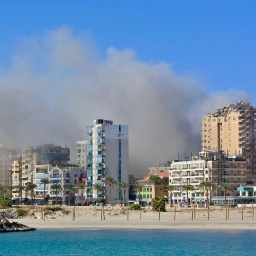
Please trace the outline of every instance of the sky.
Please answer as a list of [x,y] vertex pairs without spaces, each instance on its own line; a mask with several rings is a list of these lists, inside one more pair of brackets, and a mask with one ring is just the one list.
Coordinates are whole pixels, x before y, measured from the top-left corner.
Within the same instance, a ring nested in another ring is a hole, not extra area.
[[0,29],[1,33],[0,50],[0,143],[12,146],[29,146],[48,143],[71,147],[74,156],[75,141],[86,139],[86,126],[91,124],[95,118],[111,119],[117,124],[129,124],[130,158],[131,173],[145,174],[148,168],[173,159],[180,155],[196,153],[200,150],[200,124],[202,116],[227,104],[242,100],[249,100],[255,106],[256,56],[256,2],[251,0],[243,1],[210,1],[131,0],[127,1],[112,0],[100,1],[58,1],[52,0],[36,1],[2,0],[0,4]]

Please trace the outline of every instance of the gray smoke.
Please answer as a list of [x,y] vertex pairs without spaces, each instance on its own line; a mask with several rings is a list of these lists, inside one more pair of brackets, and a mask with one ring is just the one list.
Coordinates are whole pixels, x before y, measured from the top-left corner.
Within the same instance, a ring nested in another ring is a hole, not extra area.
[[99,56],[94,43],[84,35],[74,35],[68,28],[63,28],[53,31],[49,31],[41,38],[23,38],[13,56],[13,61],[10,68],[0,68],[0,143],[12,146],[34,146],[47,143],[71,147],[74,156],[75,141],[86,139],[86,126],[91,124],[94,119],[100,118],[113,120],[117,124],[129,124],[130,150],[130,162],[131,172],[138,176],[146,173],[148,167],[157,165],[180,156],[195,154],[200,150],[200,124],[202,116],[226,104],[245,98],[243,92],[231,91],[207,95],[203,88],[195,79],[175,74],[168,63],[147,63],[136,59],[136,54],[131,50],[118,50],[110,47],[106,52],[106,56]]

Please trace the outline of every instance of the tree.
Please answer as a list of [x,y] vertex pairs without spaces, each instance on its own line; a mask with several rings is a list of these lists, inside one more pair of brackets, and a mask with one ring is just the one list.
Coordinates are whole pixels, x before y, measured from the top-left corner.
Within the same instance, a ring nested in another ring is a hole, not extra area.
[[160,175],[153,174],[151,176],[150,174],[149,181],[151,182],[154,184],[155,198],[156,196],[156,185],[164,184],[165,183],[164,179],[159,176]]
[[0,185],[0,198],[4,196],[4,186]]
[[57,205],[58,194],[59,190],[60,192],[62,188],[61,184],[54,184],[52,185],[51,186],[51,190],[53,190],[55,194],[56,198],[55,205]]
[[112,196],[111,198],[112,189],[117,183],[117,181],[112,177],[108,176],[107,178],[106,176],[105,183],[105,184],[109,186],[110,198],[110,205],[112,205]]
[[168,194],[169,198],[169,204],[171,208],[172,206],[172,191],[173,191],[175,187],[173,185],[169,185],[166,187],[167,191],[171,192],[170,193],[170,197]]
[[78,184],[77,188],[81,190],[81,203],[83,207],[84,204],[84,191],[86,187],[86,184],[81,183],[79,184]]
[[143,184],[136,182],[133,187],[133,188],[136,192],[136,194],[138,198],[139,206],[140,204],[141,195],[140,194],[144,186],[143,185]]
[[30,190],[31,204],[32,204],[34,196],[34,191],[37,186],[37,185],[32,183],[28,183],[26,186],[26,188],[25,188],[28,193]]
[[12,206],[12,202],[10,197],[8,196],[2,196],[4,197],[0,198],[0,206],[5,207],[11,207]]
[[7,195],[8,196],[11,198],[12,196],[12,191],[14,187],[11,185],[7,186],[4,187]]
[[212,186],[212,182],[210,181],[203,181],[202,183],[201,181],[200,187],[204,188],[207,199],[207,207],[209,208],[210,203],[209,198],[209,190],[211,190]]
[[44,194],[44,204],[46,204],[46,200],[45,196],[46,192],[45,194],[46,189],[46,185],[49,184],[49,180],[47,179],[41,179],[40,182],[40,184],[43,184]]
[[63,187],[64,189],[68,191],[68,204],[70,207],[71,203],[72,192],[75,187],[75,185],[71,184],[65,184]]
[[[128,187],[129,189],[130,184],[125,182],[120,182],[119,185],[120,188],[123,193],[123,203],[125,207],[126,190]],[[122,203],[121,204],[122,206]]]
[[224,197],[225,205],[227,205],[227,203],[226,199],[227,191],[233,191],[230,184],[227,182],[222,182],[219,187],[221,191],[225,192],[224,193]]
[[98,202],[99,195],[98,197],[99,192],[102,192],[103,191],[102,184],[103,183],[95,183],[94,185],[93,183],[93,188],[96,192],[97,196],[96,197],[96,201]]
[[186,190],[186,196],[187,202],[187,206],[189,206],[188,197],[188,193],[189,191],[193,191],[194,190],[194,186],[190,184],[185,184],[187,185],[183,185],[182,188],[184,190]]
[[20,200],[21,198],[21,206],[22,204],[22,191],[25,190],[25,186],[19,185],[15,187],[18,189]]
[[165,202],[163,198],[161,197],[156,197],[153,201],[153,206],[152,204],[153,210],[158,211],[164,212],[166,211]]

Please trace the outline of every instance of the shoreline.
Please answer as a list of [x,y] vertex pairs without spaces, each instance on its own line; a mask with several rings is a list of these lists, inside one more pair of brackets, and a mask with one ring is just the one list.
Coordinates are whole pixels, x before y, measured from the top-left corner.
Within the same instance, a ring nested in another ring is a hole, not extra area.
[[42,221],[44,220],[26,219],[15,219],[11,220],[26,225],[32,228],[41,229],[69,229],[73,230],[96,229],[144,229],[173,230],[235,230],[256,230],[256,222],[224,222],[226,221],[210,222],[211,223],[197,221],[183,222],[182,221],[176,222],[146,222],[138,222],[130,221],[126,222],[114,221],[95,222],[91,221],[87,221],[57,220],[50,220]]
[[48,214],[43,219],[42,208],[32,209],[30,211],[30,215],[22,218],[14,219],[8,219],[12,222],[18,222],[32,228],[43,229],[65,229],[74,230],[95,229],[99,230],[110,229],[136,229],[181,230],[228,230],[226,231],[256,230],[256,219],[251,209],[242,209],[236,208],[230,209],[227,213],[226,209],[211,209],[209,213],[209,221],[208,216],[207,209],[197,209],[195,212],[190,209],[178,209],[175,213],[172,208],[165,212],[155,212],[148,209],[145,211],[128,211],[127,209],[115,208],[105,208],[104,216],[102,213],[102,208],[76,207],[74,215],[73,207],[65,207],[66,214],[59,212]]

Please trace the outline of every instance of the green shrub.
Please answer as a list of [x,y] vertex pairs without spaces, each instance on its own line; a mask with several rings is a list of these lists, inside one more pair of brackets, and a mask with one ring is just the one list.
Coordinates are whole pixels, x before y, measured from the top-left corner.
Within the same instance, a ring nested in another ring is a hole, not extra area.
[[11,207],[12,206],[12,202],[10,197],[6,196],[3,196],[0,200],[0,206],[3,207]]
[[132,210],[141,210],[141,206],[137,204],[133,204],[131,205],[130,205],[129,209]]
[[48,211],[56,212],[57,211],[61,211],[64,209],[62,207],[58,206],[49,206],[45,207],[45,210]]
[[161,210],[159,211],[164,212],[166,211],[165,202],[163,198],[161,197],[156,197],[154,201],[153,200],[153,204],[152,207],[153,205],[153,210],[157,211]]
[[16,212],[20,218],[21,217],[26,216],[28,213],[28,211],[24,209],[20,208],[18,208],[17,207]]

